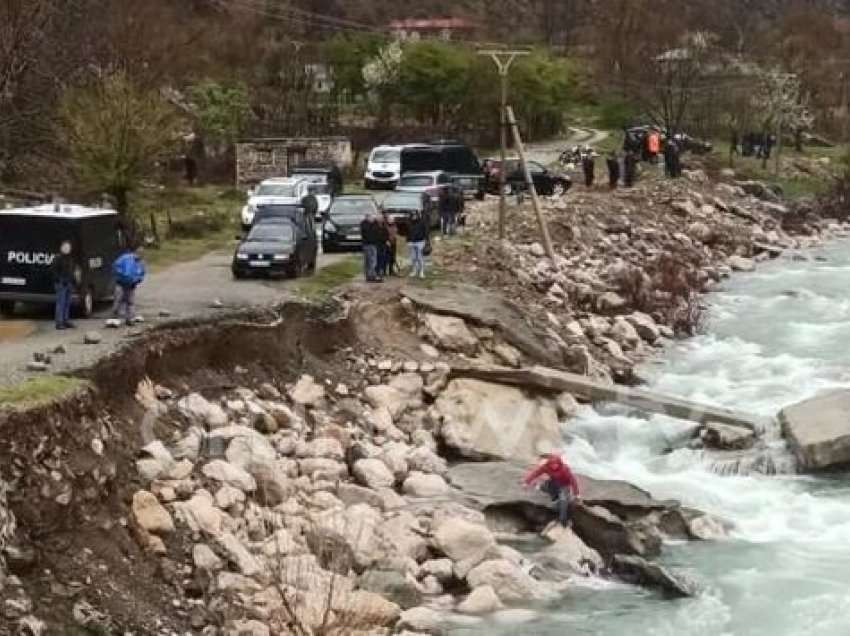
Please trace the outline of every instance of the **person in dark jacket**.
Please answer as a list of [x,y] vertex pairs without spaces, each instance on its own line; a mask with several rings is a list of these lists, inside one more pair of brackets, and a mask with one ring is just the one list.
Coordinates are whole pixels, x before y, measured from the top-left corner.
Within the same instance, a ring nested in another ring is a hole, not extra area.
[[55,292],[55,326],[57,330],[74,328],[74,324],[70,322],[70,310],[72,302],[72,297],[77,275],[75,260],[72,254],[72,243],[66,239],[60,246],[59,253],[55,255],[52,265],[52,274]]
[[441,232],[443,236],[454,234],[454,228],[457,211],[457,202],[453,194],[445,187],[440,190],[438,202],[441,225]]
[[612,150],[606,161],[609,179],[609,186],[612,190],[617,188],[620,177],[620,165],[619,158],[616,152]]
[[628,151],[624,158],[624,185],[627,187],[632,187],[636,181],[637,175],[637,170],[638,158],[634,151]]
[[545,455],[542,463],[528,473],[523,480],[523,485],[527,487],[532,485],[539,479],[544,476],[548,478],[543,484],[542,490],[548,494],[553,500],[557,502],[559,523],[565,527],[569,525],[569,507],[572,499],[580,499],[580,494],[578,481],[569,467],[558,454]]
[[587,188],[592,188],[595,178],[595,160],[593,152],[587,148],[582,157],[582,166],[585,179],[585,184]]
[[410,277],[414,277],[425,278],[425,248],[429,238],[429,224],[427,220],[420,211],[416,210],[411,213],[409,224],[407,240],[411,265]]
[[395,276],[398,274],[397,255],[397,244],[398,228],[395,222],[392,218],[387,217],[385,223],[388,233],[389,240],[388,243],[388,262],[387,271],[390,276]]
[[361,238],[363,246],[363,255],[364,277],[367,282],[382,282],[377,273],[377,259],[378,247],[380,240],[379,232],[374,215],[370,214],[361,222],[360,228],[361,230]]
[[389,264],[389,231],[387,227],[385,217],[380,214],[376,217],[376,223],[378,240],[377,247],[377,264],[376,271],[379,278],[386,277]]

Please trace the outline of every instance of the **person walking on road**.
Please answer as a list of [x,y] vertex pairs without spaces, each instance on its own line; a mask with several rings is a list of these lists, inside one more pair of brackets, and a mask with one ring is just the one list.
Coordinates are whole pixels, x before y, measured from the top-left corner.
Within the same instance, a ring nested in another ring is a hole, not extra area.
[[72,244],[68,239],[60,244],[59,253],[55,255],[52,264],[52,275],[55,293],[55,326],[57,330],[70,329],[76,326],[70,322],[70,311],[74,287],[79,282],[77,279],[79,275],[72,253]]
[[565,527],[569,526],[569,509],[571,501],[580,499],[579,485],[575,476],[569,467],[558,454],[553,453],[543,456],[543,461],[523,478],[523,485],[529,487],[542,477],[547,477],[547,481],[543,482],[541,490],[550,496],[552,500],[557,502],[558,514],[558,519],[561,525]]
[[136,288],[144,281],[146,270],[142,257],[140,248],[130,248],[116,259],[111,267],[116,284],[115,296],[112,313],[114,319],[123,317],[128,326],[132,324],[135,317],[135,298]]
[[429,226],[428,221],[418,210],[412,212],[407,237],[411,266],[410,276],[413,277],[425,278],[425,249],[429,236]]
[[381,282],[377,274],[377,261],[378,247],[380,238],[376,220],[373,214],[369,213],[360,225],[363,250],[363,257],[364,277],[367,282]]
[[611,190],[616,189],[620,178],[620,165],[619,158],[616,151],[612,151],[609,155],[606,161],[609,179],[609,186]]

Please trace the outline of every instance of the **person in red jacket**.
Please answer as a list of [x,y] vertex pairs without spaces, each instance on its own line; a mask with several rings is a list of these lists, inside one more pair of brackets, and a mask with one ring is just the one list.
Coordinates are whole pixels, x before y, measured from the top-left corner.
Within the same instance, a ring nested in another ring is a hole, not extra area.
[[542,490],[551,496],[553,501],[557,501],[558,509],[558,517],[562,526],[567,527],[569,523],[569,507],[572,499],[580,499],[580,495],[578,481],[569,467],[558,454],[545,455],[545,459],[525,476],[523,482],[525,486],[529,486],[545,475],[548,479],[543,483]]

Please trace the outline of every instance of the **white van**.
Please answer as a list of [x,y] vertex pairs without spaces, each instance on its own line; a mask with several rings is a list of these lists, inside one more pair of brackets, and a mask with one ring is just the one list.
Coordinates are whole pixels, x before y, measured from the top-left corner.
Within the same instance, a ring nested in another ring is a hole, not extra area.
[[387,188],[394,188],[399,180],[401,171],[401,151],[403,146],[382,145],[374,148],[369,156],[364,177],[364,185],[366,189]]

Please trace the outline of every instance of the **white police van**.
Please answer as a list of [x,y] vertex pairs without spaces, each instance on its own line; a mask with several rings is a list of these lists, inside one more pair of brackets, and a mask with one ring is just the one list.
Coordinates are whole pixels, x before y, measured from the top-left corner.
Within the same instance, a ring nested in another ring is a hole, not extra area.
[[70,241],[75,262],[75,287],[74,302],[82,316],[91,316],[96,302],[110,298],[114,290],[111,266],[125,242],[117,212],[109,209],[90,208],[77,205],[48,204],[25,208],[0,209],[0,313],[9,314],[14,312],[16,302],[41,303],[53,303],[55,298],[52,271],[53,261],[63,241]]

